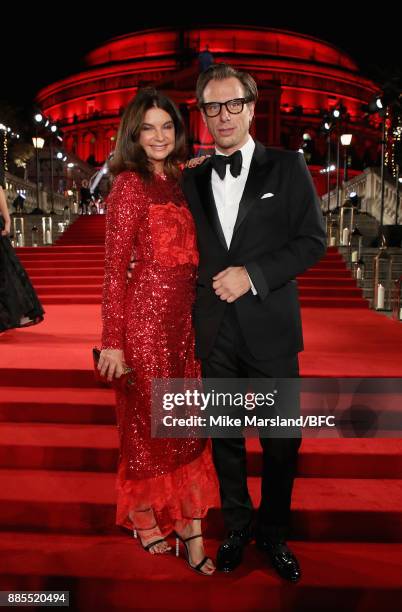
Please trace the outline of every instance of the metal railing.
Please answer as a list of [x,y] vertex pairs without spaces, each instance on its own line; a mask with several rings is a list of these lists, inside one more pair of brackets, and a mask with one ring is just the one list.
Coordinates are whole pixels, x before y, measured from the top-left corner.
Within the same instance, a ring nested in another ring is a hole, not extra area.
[[[6,190],[5,191],[7,201],[9,206],[10,212],[18,212],[13,208],[13,203],[17,196],[22,192],[25,196],[23,208],[23,212],[29,213],[37,207],[37,189],[36,184],[16,176],[10,173],[6,172],[5,177]],[[66,205],[72,208],[72,199],[54,191],[54,212],[61,215]],[[46,213],[51,212],[50,192],[41,189],[39,207]]]
[[397,321],[402,320],[401,301],[402,275],[394,281],[392,289],[392,318]]

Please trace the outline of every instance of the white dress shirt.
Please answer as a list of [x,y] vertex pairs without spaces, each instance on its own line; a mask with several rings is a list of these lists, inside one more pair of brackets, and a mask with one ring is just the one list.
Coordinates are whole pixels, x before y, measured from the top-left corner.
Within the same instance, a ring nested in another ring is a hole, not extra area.
[[[226,175],[222,181],[214,168],[212,171],[211,179],[214,198],[219,218],[228,248],[231,242],[239,208],[240,201],[243,193],[255,147],[255,142],[250,136],[247,142],[240,150],[242,154],[242,167],[240,175],[236,178],[231,175],[229,164],[226,168]],[[257,292],[249,277],[252,292],[255,296]],[[217,155],[223,155],[218,149],[214,149]]]

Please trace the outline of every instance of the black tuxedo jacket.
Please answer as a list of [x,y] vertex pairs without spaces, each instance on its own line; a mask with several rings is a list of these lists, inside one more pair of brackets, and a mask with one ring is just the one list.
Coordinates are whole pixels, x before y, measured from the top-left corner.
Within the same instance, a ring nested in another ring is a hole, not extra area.
[[[318,197],[302,153],[267,148],[257,141],[248,176],[240,203],[230,248],[226,244],[213,196],[211,181],[212,166],[208,158],[203,164],[183,172],[183,188],[196,224],[200,258],[194,314],[197,357],[206,358],[214,344],[227,303],[216,296],[212,286],[212,277],[229,266],[245,266],[258,293],[255,297],[251,290],[233,303],[248,348],[256,359],[268,360],[297,353],[304,348],[296,277],[316,263],[326,253],[326,234]],[[272,192],[272,197],[261,197]]]

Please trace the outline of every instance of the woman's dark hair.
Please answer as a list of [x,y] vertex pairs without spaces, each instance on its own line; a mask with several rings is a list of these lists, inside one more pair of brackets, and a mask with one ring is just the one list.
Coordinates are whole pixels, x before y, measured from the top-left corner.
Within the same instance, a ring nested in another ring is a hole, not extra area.
[[169,114],[173,122],[175,130],[175,147],[165,160],[164,171],[168,176],[175,177],[179,175],[178,165],[186,159],[187,150],[184,124],[180,113],[173,101],[153,88],[143,88],[138,91],[136,96],[130,101],[123,114],[118,130],[114,155],[109,167],[112,174],[116,175],[125,170],[132,170],[137,172],[145,179],[150,179],[152,175],[152,165],[139,141],[139,137],[145,114],[148,110],[154,107],[162,109]]

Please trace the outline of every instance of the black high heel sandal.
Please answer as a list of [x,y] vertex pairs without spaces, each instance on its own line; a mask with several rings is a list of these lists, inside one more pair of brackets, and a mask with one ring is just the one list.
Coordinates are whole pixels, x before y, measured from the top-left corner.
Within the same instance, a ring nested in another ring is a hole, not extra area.
[[202,534],[194,535],[184,539],[175,531],[174,532],[176,539],[176,557],[180,556],[179,555],[179,543],[182,542],[185,548],[187,558],[187,562],[191,569],[205,576],[212,576],[214,572],[208,573],[202,571],[202,568],[208,560],[212,560],[210,557],[206,556],[195,566],[192,565],[190,559],[190,555],[188,547],[187,542],[193,539],[201,537],[202,539]]
[[[169,545],[166,539],[162,537],[149,543],[146,545],[143,544],[140,537],[138,536],[137,532],[142,531],[148,531],[158,526],[156,522],[153,527],[145,528],[139,528],[133,529],[133,537],[140,540],[141,546],[142,546],[144,550],[148,551],[155,545],[159,543],[165,542]],[[170,549],[170,545],[169,548],[165,551],[163,552],[168,552]],[[165,554],[163,553],[156,553],[159,554]]]
[[[138,535],[138,532],[143,531],[149,531],[159,526],[156,522],[153,526],[146,528],[139,528],[133,527],[133,537],[140,540],[141,545],[144,550],[148,551],[156,544],[164,542],[168,545],[168,549],[162,553],[156,553],[159,554],[164,554],[170,550],[170,546],[166,539],[162,537],[156,540],[152,541],[145,545],[143,543]],[[145,512],[153,509],[151,507],[146,509],[133,511],[136,512]]]

